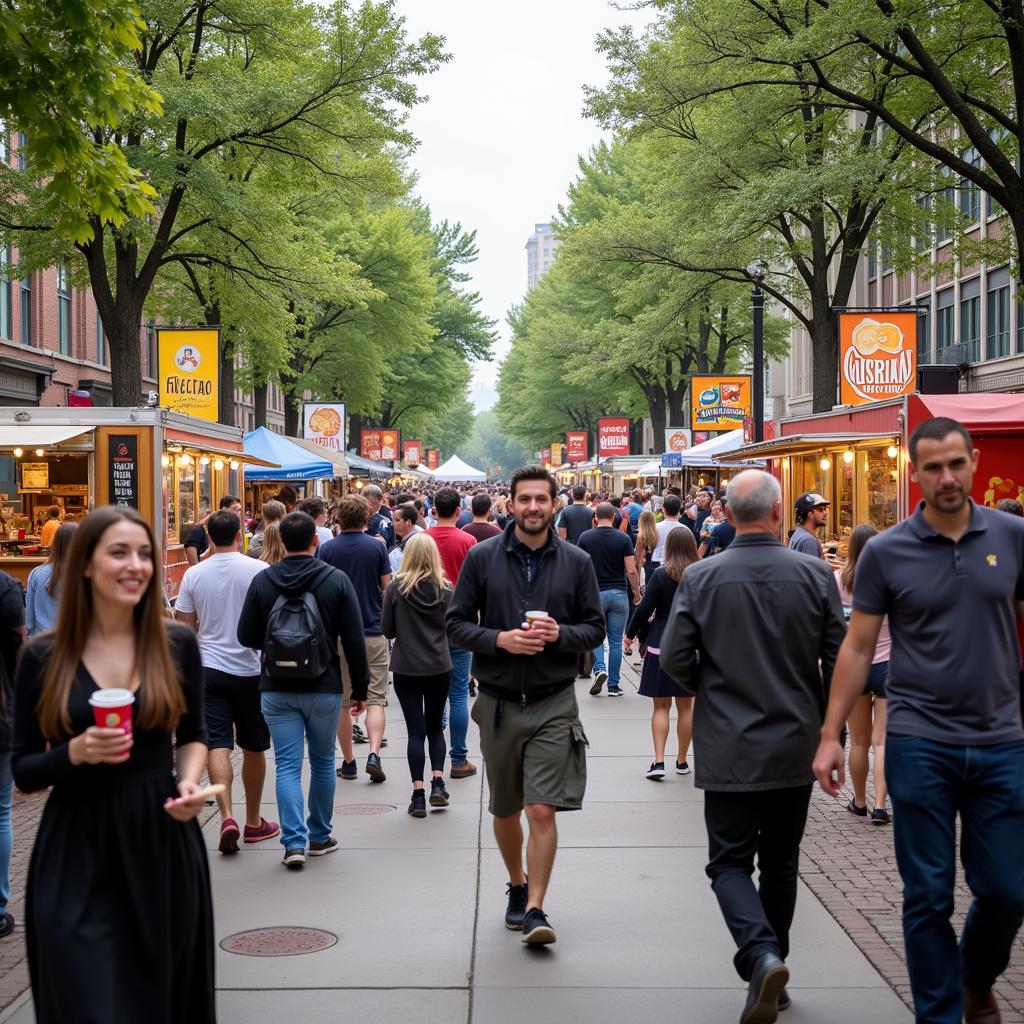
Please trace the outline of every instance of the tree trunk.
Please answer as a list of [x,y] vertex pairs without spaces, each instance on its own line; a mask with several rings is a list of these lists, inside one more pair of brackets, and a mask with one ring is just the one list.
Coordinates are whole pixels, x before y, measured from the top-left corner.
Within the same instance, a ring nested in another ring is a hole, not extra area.
[[813,396],[813,413],[829,412],[837,402],[838,370],[838,356],[839,344],[834,317],[829,313],[823,317],[815,317],[811,325]]
[[349,418],[349,428],[347,438],[349,449],[353,449],[359,454],[361,445],[361,431],[364,425],[364,419],[361,415],[352,413]]
[[266,427],[267,423],[267,407],[268,385],[265,383],[254,386],[253,393],[254,413],[255,427]]
[[284,396],[284,427],[286,435],[292,437],[300,437],[300,424],[301,402],[295,402],[287,392]]
[[661,387],[645,389],[645,396],[647,400],[654,438],[664,438],[666,425],[667,405],[665,393]]
[[112,398],[112,404],[116,407],[138,407],[142,399],[142,381],[140,336],[141,320],[141,303],[135,308],[118,303],[115,307],[112,323],[104,321],[104,329],[110,350]]
[[[235,356],[234,343],[221,328],[219,360],[220,364],[219,403],[219,422],[223,424],[235,425],[235,400],[234,396]],[[204,310],[206,325],[211,326],[221,326],[221,317],[219,303],[213,302]]]

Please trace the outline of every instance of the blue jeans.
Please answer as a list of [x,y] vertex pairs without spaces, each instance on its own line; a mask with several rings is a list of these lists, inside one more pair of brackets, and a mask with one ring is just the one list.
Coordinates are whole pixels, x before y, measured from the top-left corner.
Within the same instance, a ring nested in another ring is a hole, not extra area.
[[11,764],[11,752],[0,753],[0,914],[6,912],[10,896],[10,882],[9,873],[12,851],[13,836],[12,821],[13,783]]
[[468,695],[472,657],[472,653],[449,643],[449,650],[452,662],[448,699],[451,748],[450,757],[452,766],[465,765],[468,756],[467,735],[469,722]]
[[623,636],[629,613],[629,598],[627,593],[620,589],[601,590],[600,597],[606,625],[608,652],[608,665],[604,664],[604,643],[593,650],[594,664],[594,674],[600,671],[608,671],[608,688],[619,688],[623,641]]
[[[1024,741],[966,748],[890,732],[887,738],[885,772],[892,802],[896,858],[904,886],[903,925],[908,967],[918,1024],[961,1024],[964,985],[981,996],[1008,965],[1011,947],[1024,915]],[[973,896],[959,945],[950,919],[954,908],[955,862],[955,824],[958,811],[962,824],[961,857],[967,883]]]
[[[261,705],[264,717],[270,729],[276,764],[276,795],[281,827],[281,842],[285,849],[306,847],[306,841],[323,842],[330,838],[336,781],[335,766],[335,741],[342,698],[341,694],[274,692],[261,694]],[[304,740],[308,741],[308,754],[310,765],[309,816],[306,822],[303,815],[304,804],[301,778]]]

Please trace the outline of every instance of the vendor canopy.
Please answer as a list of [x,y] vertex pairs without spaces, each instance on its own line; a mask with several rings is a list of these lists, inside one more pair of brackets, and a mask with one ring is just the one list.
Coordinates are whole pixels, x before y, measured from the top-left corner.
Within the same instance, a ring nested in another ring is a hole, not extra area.
[[743,444],[743,429],[735,430],[715,435],[708,440],[681,453],[681,463],[683,467],[715,467],[717,457],[739,449]]
[[438,481],[463,481],[482,482],[486,481],[486,474],[470,466],[457,456],[453,456],[434,471],[434,479]]
[[268,430],[264,427],[259,427],[243,436],[244,453],[256,456],[281,468],[254,468],[246,470],[245,477],[249,482],[303,480],[333,478],[335,474],[334,464],[327,458],[319,456]]

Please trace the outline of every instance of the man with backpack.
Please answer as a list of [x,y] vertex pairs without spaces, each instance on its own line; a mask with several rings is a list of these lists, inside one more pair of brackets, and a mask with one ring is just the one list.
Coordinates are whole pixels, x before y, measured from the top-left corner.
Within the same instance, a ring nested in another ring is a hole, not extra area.
[[[331,832],[335,785],[335,739],[342,698],[338,642],[348,663],[352,687],[351,713],[363,712],[369,680],[359,600],[346,574],[317,559],[316,522],[304,512],[286,514],[280,525],[280,535],[287,554],[283,560],[260,573],[252,580],[240,615],[237,636],[243,646],[263,651],[260,689],[262,710],[270,730],[276,762],[276,788],[285,866],[295,869],[305,866],[307,838],[310,857],[332,853],[338,845]],[[304,740],[308,746],[310,773],[308,820],[304,820],[301,778]]]

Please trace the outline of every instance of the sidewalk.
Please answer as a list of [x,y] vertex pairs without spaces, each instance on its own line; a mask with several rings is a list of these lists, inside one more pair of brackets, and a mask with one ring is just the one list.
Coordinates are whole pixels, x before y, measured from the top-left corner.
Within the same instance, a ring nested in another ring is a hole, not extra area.
[[[505,877],[490,831],[483,775],[449,784],[453,806],[416,821],[405,813],[410,790],[404,758],[404,726],[397,705],[389,709],[388,782],[338,782],[335,831],[342,851],[308,863],[303,872],[286,872],[278,844],[247,848],[231,859],[216,854],[216,820],[204,829],[211,852],[218,942],[246,930],[287,926],[325,930],[338,941],[321,951],[291,956],[251,956],[217,950],[220,1024],[278,1024],[283,1019],[345,1015],[363,1019],[502,1024],[527,1020],[574,1022],[667,1020],[707,1024],[736,1024],[746,991],[732,969],[733,948],[704,874],[706,848],[701,797],[689,775],[651,783],[642,774],[650,760],[649,702],[635,695],[636,675],[630,668],[624,675],[626,698],[589,698],[586,683],[576,684],[590,744],[588,796],[583,812],[559,816],[560,849],[547,906],[559,943],[544,950],[528,950],[504,927]],[[791,958],[793,1003],[784,1024],[859,1024],[864,1020],[909,1024],[912,1014],[814,895],[801,883]],[[23,995],[0,1018],[6,1024],[30,1024],[31,1002]],[[264,814],[275,816],[270,772]]]

